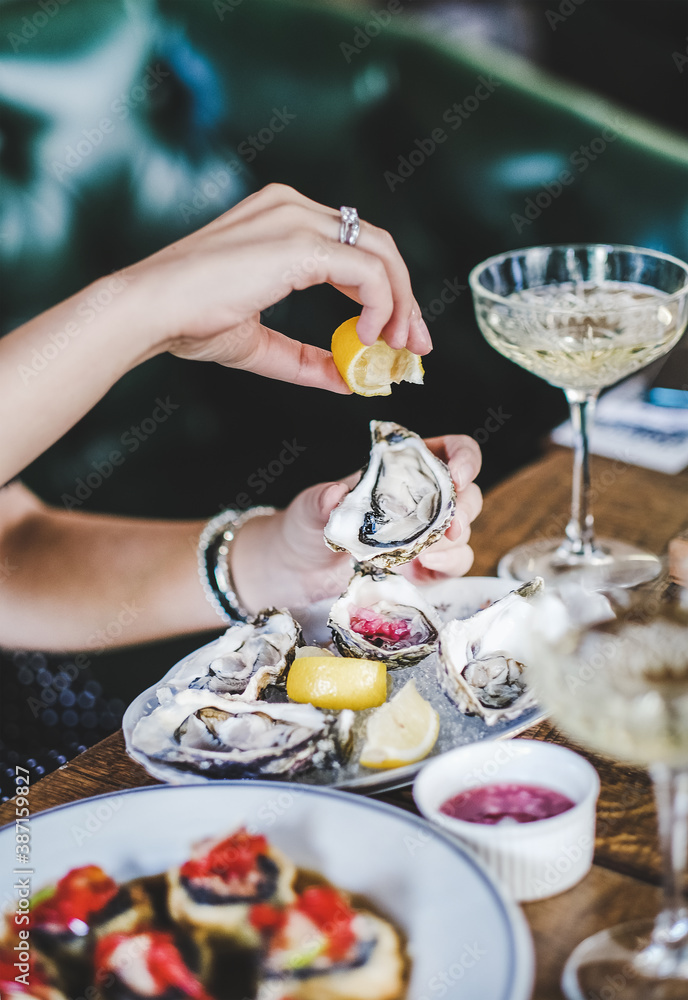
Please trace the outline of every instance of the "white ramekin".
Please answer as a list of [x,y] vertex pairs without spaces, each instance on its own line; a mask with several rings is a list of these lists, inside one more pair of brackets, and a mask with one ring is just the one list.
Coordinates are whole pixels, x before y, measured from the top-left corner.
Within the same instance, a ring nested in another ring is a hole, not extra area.
[[[431,760],[417,776],[413,789],[414,800],[423,816],[471,847],[489,867],[515,900],[528,901],[555,895],[573,886],[589,871],[593,858],[596,802],[600,785],[597,772],[585,758],[559,745],[528,739],[479,742],[458,748]],[[574,807],[554,817],[522,824],[492,825],[466,822],[439,812],[443,803],[466,789],[496,783],[510,783],[540,785],[565,794],[575,803]]]

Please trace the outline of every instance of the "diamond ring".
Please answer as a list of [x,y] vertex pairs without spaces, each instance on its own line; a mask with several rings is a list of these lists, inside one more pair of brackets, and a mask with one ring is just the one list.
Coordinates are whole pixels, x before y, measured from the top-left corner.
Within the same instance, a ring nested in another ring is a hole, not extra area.
[[358,213],[355,208],[342,206],[340,209],[341,216],[339,236],[340,243],[355,246],[360,232],[360,222]]

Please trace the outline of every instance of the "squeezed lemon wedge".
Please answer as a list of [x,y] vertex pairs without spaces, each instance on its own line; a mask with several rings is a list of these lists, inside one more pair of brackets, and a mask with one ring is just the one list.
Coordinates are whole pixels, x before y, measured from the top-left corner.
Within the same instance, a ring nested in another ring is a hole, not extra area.
[[319,708],[360,710],[380,706],[386,699],[386,665],[379,661],[324,655],[297,657],[292,664],[287,679],[287,695],[295,702],[312,704]]
[[370,346],[364,345],[358,337],[356,327],[359,317],[353,317],[339,326],[332,336],[331,351],[337,368],[347,385],[354,393],[365,396],[391,395],[392,384],[406,381],[416,384],[423,384],[424,370],[420,357],[406,348],[394,349],[380,338]]
[[365,743],[360,756],[360,764],[369,768],[394,768],[417,762],[428,755],[436,743],[439,733],[439,714],[417,691],[415,683],[412,679],[386,704],[368,718]]

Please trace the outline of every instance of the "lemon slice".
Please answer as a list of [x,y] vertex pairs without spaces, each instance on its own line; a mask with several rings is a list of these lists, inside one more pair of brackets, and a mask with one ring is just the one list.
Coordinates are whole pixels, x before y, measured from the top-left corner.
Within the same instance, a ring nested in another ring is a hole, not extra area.
[[382,705],[386,698],[386,665],[379,661],[326,655],[299,657],[294,660],[287,677],[287,694],[293,701],[312,704],[320,708],[361,710]]
[[380,337],[372,346],[366,346],[359,340],[356,330],[357,320],[361,317],[353,317],[339,326],[332,337],[331,350],[337,368],[349,387],[354,393],[365,396],[390,395],[392,383],[406,381],[416,384],[423,384],[424,369],[420,357],[405,348],[393,349]]
[[439,733],[439,715],[417,691],[415,683],[412,679],[399,692],[368,719],[366,737],[360,758],[361,765],[370,768],[394,768],[417,762],[427,756],[436,743]]

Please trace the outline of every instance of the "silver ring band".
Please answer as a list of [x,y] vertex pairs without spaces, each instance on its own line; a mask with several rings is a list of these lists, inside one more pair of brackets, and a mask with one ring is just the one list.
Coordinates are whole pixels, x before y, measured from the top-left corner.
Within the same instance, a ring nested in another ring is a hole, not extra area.
[[340,224],[339,239],[340,243],[355,246],[360,232],[360,220],[356,208],[343,206],[340,209],[341,219]]

